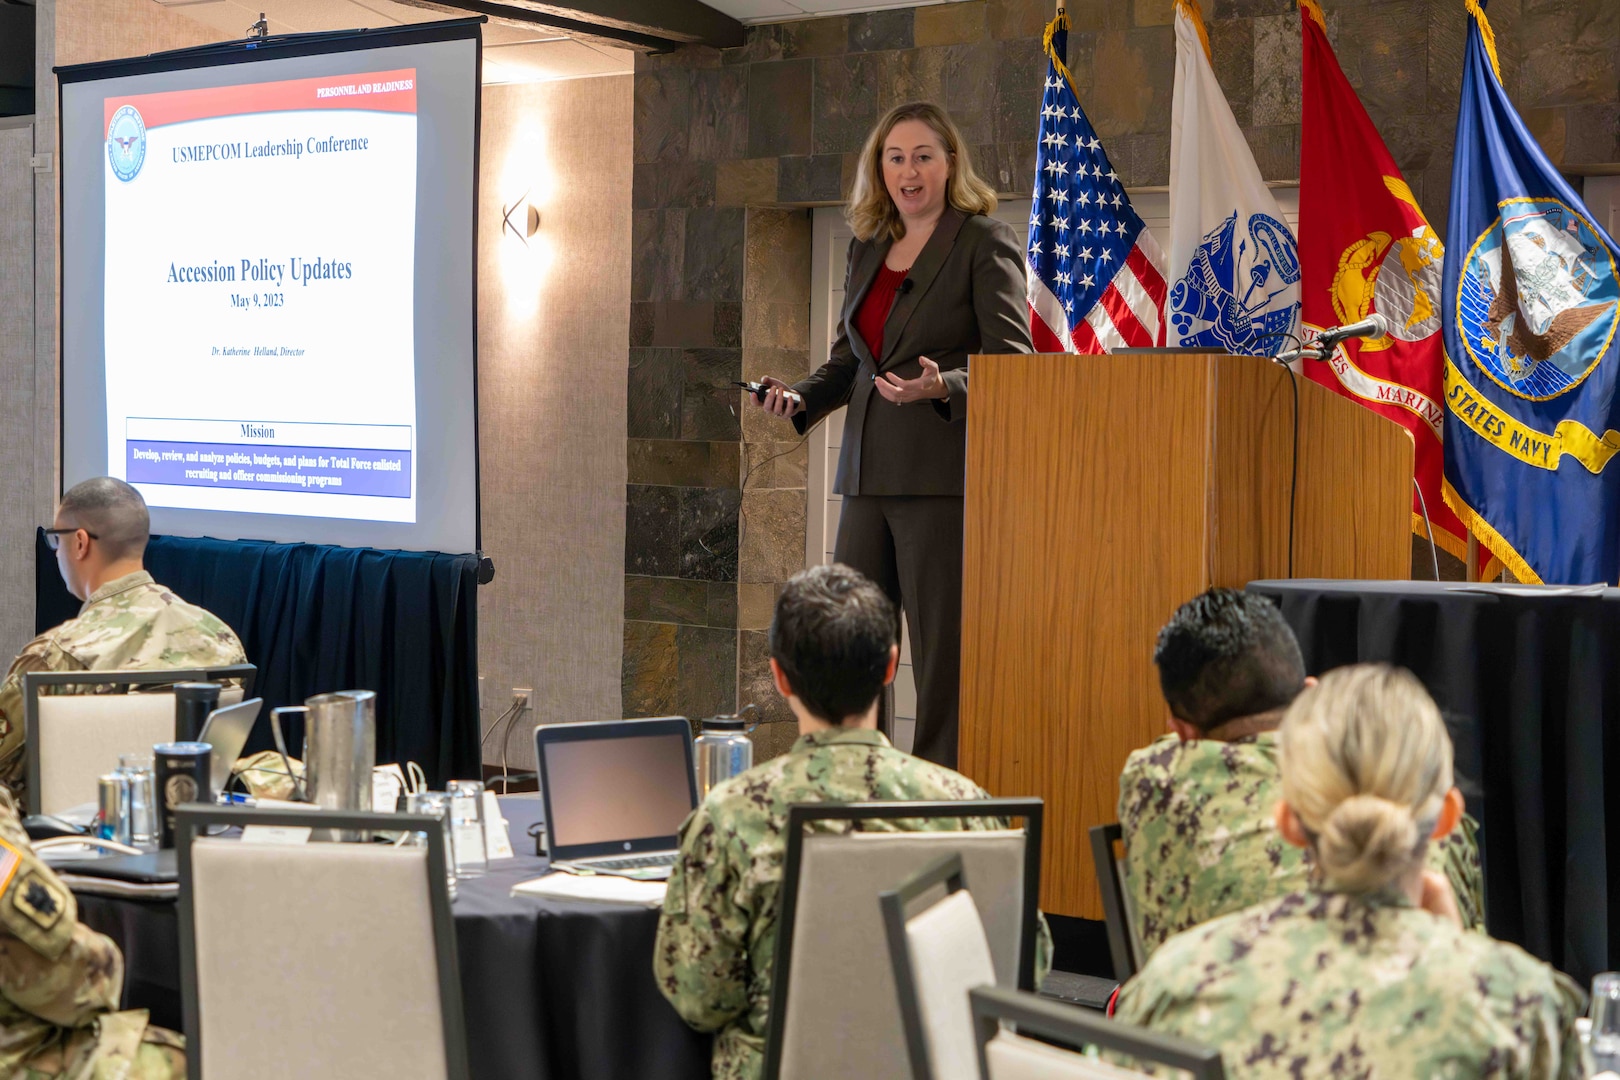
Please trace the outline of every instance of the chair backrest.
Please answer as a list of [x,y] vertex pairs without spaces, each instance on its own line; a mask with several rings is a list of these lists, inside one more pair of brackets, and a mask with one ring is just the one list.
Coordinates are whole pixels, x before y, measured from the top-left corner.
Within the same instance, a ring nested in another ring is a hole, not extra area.
[[[190,1080],[228,1076],[241,1080],[276,1080],[290,1076],[321,1080],[380,1075],[402,1080],[464,1080],[468,1077],[459,974],[447,887],[444,831],[440,820],[422,815],[251,810],[191,804],[177,812],[181,937],[181,977]],[[426,846],[405,847],[345,842],[253,843],[201,835],[216,825],[313,828],[318,835],[407,831],[425,835]]]
[[[1086,1057],[1077,1048],[1091,1046],[1118,1053],[1141,1062],[1185,1071],[1195,1080],[1224,1080],[1224,1067],[1218,1050],[1187,1040],[1106,1018],[1081,1008],[1048,1000],[1033,994],[983,986],[969,992],[981,1080],[1106,1080],[1145,1074]],[[1076,1048],[1069,1050],[1027,1037],[1031,1034]]]
[[[1033,988],[1042,803],[1037,798],[992,800],[795,805],[789,809],[766,1052],[765,1080],[858,1076],[875,1080],[910,1080],[912,1072],[877,894],[948,855],[960,854],[970,894],[982,919],[997,984]],[[924,819],[986,819],[1023,819],[1024,828],[977,831],[824,831],[832,821],[859,830],[864,822],[884,822],[888,829],[915,827]]]
[[[175,709],[173,693],[160,690],[130,693],[143,687],[166,688],[177,682],[236,679],[242,684],[222,689],[221,704],[238,704],[256,677],[256,667],[248,664],[205,669],[74,672],[29,672],[24,674],[24,723],[28,769],[28,813],[54,814],[97,800],[96,778],[117,768],[120,753],[150,753],[153,744],[174,741]],[[118,689],[115,693],[92,692],[104,686]]]
[[1124,874],[1114,846],[1123,839],[1122,827],[1117,823],[1092,826],[1089,831],[1094,865],[1103,904],[1106,929],[1116,979],[1123,983],[1135,975],[1142,965],[1143,952],[1130,899],[1124,885]]
[[[967,887],[961,856],[954,853],[908,879],[896,889],[879,894],[913,1080],[973,1080],[977,1076],[968,990],[995,983],[994,965],[978,909]],[[919,900],[938,893],[942,886],[945,892],[927,907],[913,908]]]

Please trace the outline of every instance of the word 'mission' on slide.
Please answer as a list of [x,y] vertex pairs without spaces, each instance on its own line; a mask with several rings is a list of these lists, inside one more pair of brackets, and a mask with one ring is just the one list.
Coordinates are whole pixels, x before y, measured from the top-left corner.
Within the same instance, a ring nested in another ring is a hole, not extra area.
[[155,506],[398,522],[416,522],[417,415],[413,326],[417,160],[416,71],[406,69],[106,98],[105,352],[109,474],[127,479]]

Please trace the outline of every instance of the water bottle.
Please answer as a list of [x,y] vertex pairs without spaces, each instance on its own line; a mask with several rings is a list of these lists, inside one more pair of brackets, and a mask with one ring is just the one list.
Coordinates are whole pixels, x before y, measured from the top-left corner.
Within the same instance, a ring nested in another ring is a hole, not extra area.
[[750,768],[752,764],[753,744],[747,736],[749,726],[743,714],[718,716],[702,720],[700,733],[694,741],[696,777],[700,799],[706,796],[714,786]]
[[1620,1073],[1620,973],[1606,972],[1594,976],[1590,1006],[1590,1042],[1592,1062],[1589,1076],[1601,1076],[1605,1073]]

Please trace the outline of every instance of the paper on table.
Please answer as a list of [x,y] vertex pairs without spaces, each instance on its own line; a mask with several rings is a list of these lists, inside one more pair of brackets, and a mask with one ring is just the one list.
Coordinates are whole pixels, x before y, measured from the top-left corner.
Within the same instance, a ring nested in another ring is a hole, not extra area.
[[296,846],[308,842],[313,830],[306,826],[278,826],[248,825],[243,828],[240,842],[263,844]]
[[501,812],[498,799],[493,791],[486,789],[482,795],[486,854],[489,860],[514,858],[506,821]]
[[662,906],[667,884],[662,881],[646,882],[610,875],[579,876],[561,872],[555,872],[545,876],[520,883],[512,889],[514,895],[526,895],[550,899],[638,905],[653,908]]

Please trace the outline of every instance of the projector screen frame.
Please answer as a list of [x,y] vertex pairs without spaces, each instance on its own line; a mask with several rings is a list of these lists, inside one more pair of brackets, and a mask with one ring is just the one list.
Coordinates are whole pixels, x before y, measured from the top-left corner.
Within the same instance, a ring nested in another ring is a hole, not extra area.
[[[473,549],[481,564],[489,562],[483,553],[478,328],[478,232],[481,181],[482,29],[489,19],[481,15],[408,25],[245,38],[127,58],[57,66],[52,69],[57,78],[57,159],[61,162],[63,145],[64,87],[75,83],[263,61],[471,39],[474,46],[471,241],[469,266],[472,399]],[[62,214],[58,223],[59,242],[57,264],[58,305],[56,426],[57,430],[56,463],[58,499],[66,492],[66,348],[60,328],[66,326],[66,287],[67,215]],[[58,166],[56,172],[57,206],[66,206],[65,170]],[[289,540],[277,542],[322,542]]]

